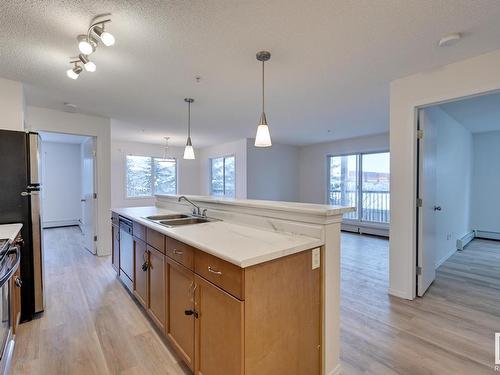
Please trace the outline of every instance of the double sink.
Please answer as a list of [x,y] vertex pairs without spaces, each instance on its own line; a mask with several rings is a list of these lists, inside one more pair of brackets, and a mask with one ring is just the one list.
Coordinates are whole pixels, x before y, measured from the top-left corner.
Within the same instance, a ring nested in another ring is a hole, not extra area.
[[180,226],[198,224],[210,222],[217,220],[214,219],[192,215],[180,214],[168,214],[166,215],[157,215],[144,217],[144,218],[159,224],[170,228]]

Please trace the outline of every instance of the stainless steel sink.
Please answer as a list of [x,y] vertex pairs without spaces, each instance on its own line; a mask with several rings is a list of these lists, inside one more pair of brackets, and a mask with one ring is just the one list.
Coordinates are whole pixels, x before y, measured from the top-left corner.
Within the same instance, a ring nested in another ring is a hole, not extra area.
[[169,214],[165,215],[160,215],[148,216],[144,218],[154,221],[169,220],[176,219],[189,218],[190,216],[183,214]]
[[170,227],[180,226],[187,225],[197,224],[204,223],[212,221],[211,220],[203,218],[194,217],[190,217],[188,218],[179,219],[171,220],[163,220],[158,222],[161,224]]
[[180,226],[198,224],[214,221],[218,219],[214,219],[205,217],[201,217],[192,215],[180,214],[169,214],[167,215],[156,215],[144,217],[144,218],[152,221],[156,223],[170,228]]

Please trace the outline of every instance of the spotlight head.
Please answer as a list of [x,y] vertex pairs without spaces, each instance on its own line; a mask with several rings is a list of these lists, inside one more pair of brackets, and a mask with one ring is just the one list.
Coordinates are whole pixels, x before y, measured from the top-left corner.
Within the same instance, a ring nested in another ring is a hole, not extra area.
[[75,65],[72,69],[68,69],[67,72],[66,71],[68,77],[74,80],[76,80],[79,76],[82,71],[83,70],[81,66],[80,66],[75,63]]
[[84,64],[84,66],[85,70],[89,72],[95,72],[96,70],[96,64],[88,59],[88,56],[81,54],[79,56],[80,61]]
[[90,37],[89,39],[86,35],[80,35],[78,38],[79,43],[78,46],[81,53],[85,55],[89,55],[94,52],[95,52],[97,46],[97,42],[94,38]]
[[104,27],[104,23],[102,26],[95,26],[93,29],[94,33],[98,36],[105,46],[110,46],[114,45],[115,41],[115,37],[110,33],[105,31]]

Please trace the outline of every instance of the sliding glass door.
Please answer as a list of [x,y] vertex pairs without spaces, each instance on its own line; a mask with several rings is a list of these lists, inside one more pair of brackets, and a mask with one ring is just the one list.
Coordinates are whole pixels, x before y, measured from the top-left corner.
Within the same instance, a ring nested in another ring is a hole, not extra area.
[[328,203],[334,205],[344,205],[356,207],[356,211],[344,215],[344,219],[378,223],[389,223],[390,217],[390,208],[389,204],[390,192],[389,188],[390,174],[389,163],[391,155],[387,152],[382,153],[356,154],[328,157]]

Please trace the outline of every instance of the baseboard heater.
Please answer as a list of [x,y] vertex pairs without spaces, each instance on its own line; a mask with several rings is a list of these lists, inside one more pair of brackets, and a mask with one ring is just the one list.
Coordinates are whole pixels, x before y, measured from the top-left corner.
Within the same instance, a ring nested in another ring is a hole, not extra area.
[[342,223],[341,226],[341,230],[343,231],[356,233],[361,234],[367,234],[385,237],[389,237],[389,229],[387,228],[383,228],[371,226],[358,225],[351,223]]
[[496,232],[476,230],[473,230],[457,240],[457,246],[456,244],[457,250],[458,250],[462,251],[474,238],[478,238],[491,240],[495,240],[500,241],[500,233]]

